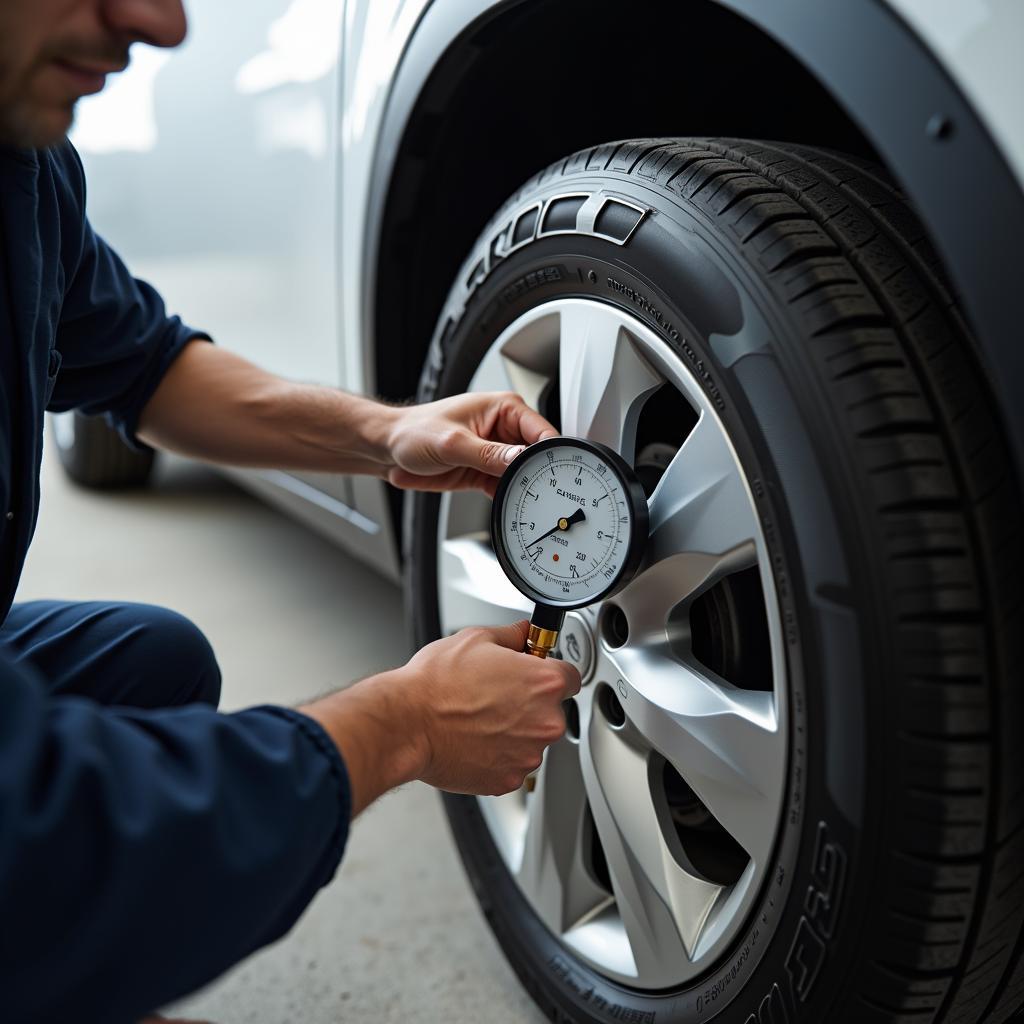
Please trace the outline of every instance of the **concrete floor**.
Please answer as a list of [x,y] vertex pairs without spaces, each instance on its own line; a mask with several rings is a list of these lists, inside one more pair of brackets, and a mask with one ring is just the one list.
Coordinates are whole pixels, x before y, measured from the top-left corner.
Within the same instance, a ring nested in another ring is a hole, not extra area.
[[[161,603],[189,615],[206,633],[217,652],[224,675],[223,707],[229,710],[264,702],[290,704],[388,666],[395,650],[390,627],[401,627],[401,594],[334,547],[204,468],[167,459],[152,489],[129,495],[92,494],[70,486],[50,452],[44,461],[42,513],[17,598],[115,598]],[[377,1022],[470,1022],[540,1024],[545,1019],[525,996],[484,923],[462,873],[435,791],[416,783],[386,796],[356,821],[339,873],[284,940],[258,953],[201,992],[164,1011],[229,1024],[320,1024],[367,1019]]]

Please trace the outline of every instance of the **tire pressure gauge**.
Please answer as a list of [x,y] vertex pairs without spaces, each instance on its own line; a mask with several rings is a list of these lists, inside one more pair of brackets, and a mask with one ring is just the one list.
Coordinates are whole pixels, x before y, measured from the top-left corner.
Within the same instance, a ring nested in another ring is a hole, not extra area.
[[577,438],[556,437],[533,444],[514,459],[500,479],[492,506],[491,535],[497,559],[513,584],[537,605],[530,624],[527,652],[544,658],[555,645],[566,612],[606,598],[627,584],[638,568],[648,536],[649,517],[646,497],[631,467],[614,451],[601,444]]

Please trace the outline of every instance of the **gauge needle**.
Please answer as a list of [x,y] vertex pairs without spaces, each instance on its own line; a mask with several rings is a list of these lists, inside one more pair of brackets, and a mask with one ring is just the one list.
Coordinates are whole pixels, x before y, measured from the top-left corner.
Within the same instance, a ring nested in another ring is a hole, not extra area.
[[578,508],[571,516],[560,518],[555,527],[530,542],[526,546],[527,549],[555,532],[567,530],[571,526],[586,519],[585,514],[582,508]]

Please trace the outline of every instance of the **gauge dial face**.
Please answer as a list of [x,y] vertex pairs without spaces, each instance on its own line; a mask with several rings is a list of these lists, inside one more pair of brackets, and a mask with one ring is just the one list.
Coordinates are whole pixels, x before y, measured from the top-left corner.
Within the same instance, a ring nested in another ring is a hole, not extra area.
[[635,524],[635,492],[623,478],[610,453],[606,454],[595,446],[568,441],[558,444],[543,443],[525,451],[509,469],[507,484],[499,494],[501,505],[495,523],[499,535],[494,539],[504,550],[504,567],[514,583],[528,595],[556,606],[588,604],[614,588],[630,562]]

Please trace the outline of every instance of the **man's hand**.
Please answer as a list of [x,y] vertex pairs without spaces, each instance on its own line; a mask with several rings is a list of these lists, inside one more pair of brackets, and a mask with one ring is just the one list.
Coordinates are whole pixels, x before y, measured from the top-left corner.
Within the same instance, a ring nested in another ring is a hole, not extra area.
[[389,435],[389,446],[394,466],[388,474],[388,481],[398,487],[429,491],[480,489],[493,496],[498,478],[523,447],[558,433],[545,418],[525,404],[521,397],[513,393],[475,393],[456,396],[421,405],[400,408]]
[[529,625],[525,620],[505,627],[468,629],[424,647],[406,665],[417,700],[421,702],[425,719],[426,759],[417,778],[447,791],[483,795],[499,795],[519,788],[527,775],[539,768],[545,748],[563,736],[566,725],[562,703],[580,691],[580,673],[571,665],[557,659],[540,659],[523,653]]
[[349,771],[354,816],[387,790],[416,778],[448,791],[481,795],[499,795],[519,788],[527,775],[540,766],[545,748],[564,734],[565,724],[562,702],[580,691],[580,674],[568,663],[523,654],[529,624],[524,621],[506,627],[468,629],[424,647],[404,667],[365,680],[348,689],[299,709],[322,725],[340,749]]

